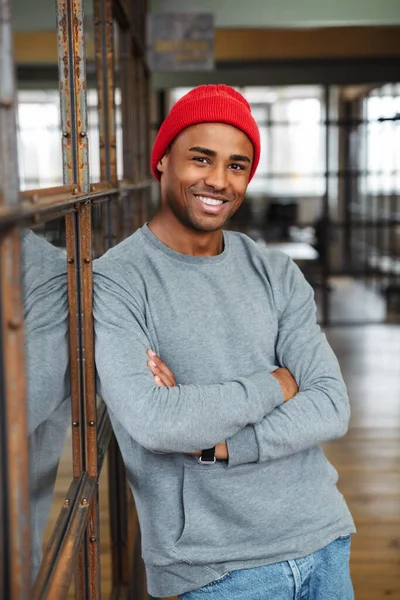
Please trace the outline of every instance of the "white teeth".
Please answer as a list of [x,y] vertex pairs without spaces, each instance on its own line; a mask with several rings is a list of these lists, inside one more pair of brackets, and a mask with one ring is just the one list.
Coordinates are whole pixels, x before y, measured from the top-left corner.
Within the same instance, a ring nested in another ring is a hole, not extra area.
[[223,201],[210,198],[207,197],[197,196],[198,199],[204,203],[208,205],[219,205],[223,204]]

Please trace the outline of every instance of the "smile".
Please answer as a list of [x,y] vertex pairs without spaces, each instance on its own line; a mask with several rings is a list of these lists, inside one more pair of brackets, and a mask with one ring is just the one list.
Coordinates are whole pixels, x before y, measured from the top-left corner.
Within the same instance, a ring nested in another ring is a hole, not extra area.
[[225,201],[208,197],[198,195],[194,196],[201,201],[203,203],[209,206],[219,206],[225,203]]
[[199,194],[194,194],[194,197],[206,206],[213,207],[219,207],[228,202],[227,200],[220,198],[212,198],[209,196],[202,196]]

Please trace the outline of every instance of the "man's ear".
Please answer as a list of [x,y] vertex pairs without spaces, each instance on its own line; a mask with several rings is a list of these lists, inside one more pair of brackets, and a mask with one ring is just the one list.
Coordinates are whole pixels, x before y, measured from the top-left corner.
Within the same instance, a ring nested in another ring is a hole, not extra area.
[[157,164],[157,170],[161,173],[163,173],[165,171],[165,167],[167,158],[167,155],[164,155],[159,161]]

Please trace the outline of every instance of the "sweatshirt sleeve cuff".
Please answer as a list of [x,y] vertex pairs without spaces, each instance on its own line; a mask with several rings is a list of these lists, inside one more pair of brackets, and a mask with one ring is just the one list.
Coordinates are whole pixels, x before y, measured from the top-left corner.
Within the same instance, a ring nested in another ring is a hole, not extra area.
[[233,436],[227,440],[228,456],[228,467],[257,462],[259,459],[259,449],[254,428],[252,425],[248,425]]

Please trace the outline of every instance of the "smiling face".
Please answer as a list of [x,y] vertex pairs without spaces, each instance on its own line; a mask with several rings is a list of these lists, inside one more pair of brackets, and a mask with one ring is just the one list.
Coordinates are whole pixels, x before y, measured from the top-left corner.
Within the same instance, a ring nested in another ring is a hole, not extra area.
[[220,230],[226,222],[238,209],[242,202],[247,188],[253,156],[253,147],[249,138],[240,130],[230,125],[219,123],[202,123],[187,128],[176,137],[168,153],[162,158],[157,167],[161,174],[161,185],[162,207],[164,215],[168,214],[169,220],[176,220],[182,225],[192,230],[207,232]]

